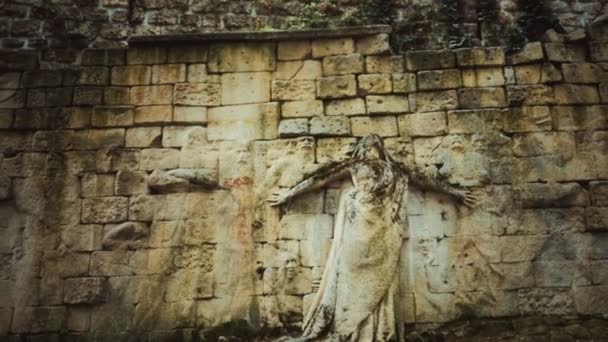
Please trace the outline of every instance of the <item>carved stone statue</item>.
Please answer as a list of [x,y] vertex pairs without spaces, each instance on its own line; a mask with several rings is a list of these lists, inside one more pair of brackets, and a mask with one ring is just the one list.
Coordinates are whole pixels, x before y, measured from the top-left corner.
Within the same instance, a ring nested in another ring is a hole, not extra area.
[[403,321],[398,317],[399,265],[400,248],[402,244],[404,231],[407,226],[407,193],[409,180],[421,188],[444,192],[453,196],[472,207],[477,201],[477,195],[469,191],[455,188],[435,178],[417,166],[400,163],[390,157],[381,138],[375,134],[363,138],[354,148],[348,160],[325,166],[286,192],[272,194],[268,201],[275,207],[304,192],[320,188],[329,183],[350,175],[354,186],[342,194],[335,220],[333,244],[326,265],[319,289],[304,319],[302,336],[294,341],[403,341]]

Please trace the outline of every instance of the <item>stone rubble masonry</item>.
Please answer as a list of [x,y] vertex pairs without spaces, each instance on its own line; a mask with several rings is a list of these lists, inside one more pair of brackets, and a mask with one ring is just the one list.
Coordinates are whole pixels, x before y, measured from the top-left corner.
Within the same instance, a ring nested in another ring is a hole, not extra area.
[[[378,133],[395,160],[418,164],[454,186],[478,189],[484,199],[478,207],[468,209],[437,193],[410,186],[405,247],[414,267],[403,269],[404,315],[407,324],[436,325],[473,315],[477,321],[504,322],[516,334],[538,339],[539,333],[525,335],[548,315],[560,319],[548,338],[599,340],[607,335],[608,251],[608,25],[595,23],[585,39],[527,43],[518,53],[508,54],[500,47],[410,51],[392,55],[387,34],[332,38],[298,37],[294,40],[201,42],[194,44],[136,44],[130,49],[88,49],[80,56],[81,66],[61,70],[7,54],[10,70],[0,73],[0,312],[0,340],[178,340],[227,323],[222,319],[247,312],[257,315],[264,326],[283,329],[289,321],[299,322],[313,295],[314,282],[320,280],[333,238],[333,225],[343,184],[334,182],[285,204],[280,213],[265,206],[266,191],[291,187],[324,164],[344,160],[359,138]],[[112,8],[112,18],[126,18],[128,1],[102,0],[101,8]],[[175,4],[143,0],[153,13],[173,13]],[[285,257],[294,256],[298,270],[290,281],[282,278]],[[14,12],[30,3],[22,0],[18,6],[7,5]]]

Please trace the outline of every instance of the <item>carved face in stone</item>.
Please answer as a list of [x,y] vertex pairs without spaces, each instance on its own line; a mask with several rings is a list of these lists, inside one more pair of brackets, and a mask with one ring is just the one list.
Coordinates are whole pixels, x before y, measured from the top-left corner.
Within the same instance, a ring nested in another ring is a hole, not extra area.
[[361,139],[354,147],[351,153],[351,157],[357,159],[380,159],[388,161],[388,154],[384,145],[383,140],[379,136],[375,134],[371,134]]
[[283,266],[285,278],[289,281],[294,279],[296,276],[298,272],[299,263],[298,262],[298,258],[295,254],[286,252],[284,252],[282,256]]
[[452,151],[456,151],[461,152],[464,150],[463,140],[461,136],[456,135],[452,135],[450,136],[444,140],[444,145],[449,149]]

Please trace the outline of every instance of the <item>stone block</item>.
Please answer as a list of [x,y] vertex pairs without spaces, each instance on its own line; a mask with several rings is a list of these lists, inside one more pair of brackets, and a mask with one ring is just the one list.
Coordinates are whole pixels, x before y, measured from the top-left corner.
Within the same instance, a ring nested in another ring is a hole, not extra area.
[[82,204],[82,223],[115,223],[124,221],[127,219],[128,207],[128,199],[125,197],[104,197],[100,198],[95,198],[83,199]]
[[136,128],[131,128],[126,130],[126,147],[151,147],[154,145],[159,145],[161,137],[161,127],[138,127]]
[[203,63],[207,61],[208,55],[208,50],[206,47],[198,45],[194,45],[190,46],[173,46],[169,48],[168,53],[167,59],[168,63]]
[[311,80],[299,80],[285,81],[277,80],[272,82],[272,100],[286,100],[290,101],[297,100],[314,100],[316,95],[315,86],[315,82]]
[[119,195],[127,196],[135,194],[143,194],[147,193],[148,189],[147,180],[148,176],[146,172],[142,171],[138,171],[120,170],[116,175],[115,187],[114,194]]
[[356,143],[356,138],[322,138],[317,140],[317,161],[322,164],[326,163],[333,162],[341,161],[348,158],[348,153]]
[[109,82],[109,68],[103,67],[81,67],[80,74],[76,84],[81,85],[107,85]]
[[11,180],[8,176],[0,175],[0,200],[5,200],[10,199],[12,195],[11,190]]
[[313,117],[310,121],[310,134],[316,136],[345,136],[350,134],[350,123],[348,117],[342,116],[321,116],[317,117]]
[[527,65],[516,66],[514,69],[517,84],[537,84],[542,83],[542,64],[531,64]]
[[0,110],[0,129],[5,129],[10,128],[13,122],[13,120],[14,114],[12,110]]
[[485,66],[504,65],[506,61],[503,48],[497,47],[484,48],[478,47],[472,48],[458,49],[454,51],[458,62],[458,66]]
[[406,62],[407,70],[412,71],[439,69],[446,69],[456,67],[456,58],[453,52],[449,50],[430,50],[422,51],[414,51],[406,53]]
[[130,338],[129,334],[124,332],[132,328],[133,323],[135,306],[130,304],[107,303],[109,304],[100,305],[93,308],[91,320],[91,331],[95,332],[95,340],[105,341],[128,340]]
[[459,90],[459,102],[461,107],[474,109],[479,108],[506,107],[507,103],[504,89],[499,87],[486,87],[484,88],[467,88]]
[[597,83],[608,82],[608,72],[598,64],[588,63],[566,63],[562,64],[562,68],[564,77],[564,81],[568,83]]
[[593,284],[608,285],[608,260],[600,260],[591,262],[591,265]]
[[106,296],[107,282],[106,278],[100,277],[90,277],[86,278],[71,278],[65,280],[64,289],[64,303],[69,304],[98,304],[104,302]]
[[[136,86],[131,88],[130,95],[131,100],[130,103],[134,105],[161,105],[172,104],[173,100],[173,86],[169,85],[160,85],[156,86]],[[177,93],[176,98],[177,100]]]
[[545,288],[552,287],[568,287],[572,286],[576,272],[575,263],[574,261],[536,261],[534,264],[534,274],[536,286]]
[[186,81],[186,64],[165,64],[163,65],[154,65],[152,68],[152,84],[171,84]]
[[312,41],[312,58],[318,58],[328,56],[349,54],[354,52],[354,41],[350,38],[340,38],[338,39],[326,39],[316,40]]
[[586,58],[586,49],[583,45],[578,45],[558,43],[545,43],[544,46],[546,55],[548,60],[552,62],[570,63],[579,62],[584,62]]
[[392,116],[379,116],[375,117],[352,117],[351,120],[352,132],[353,136],[362,137],[371,134],[377,134],[382,137],[392,137],[398,135],[397,122],[396,117]]
[[464,87],[492,87],[501,86],[505,85],[506,81],[505,76],[504,78],[503,68],[491,67],[485,67],[487,68],[464,69],[462,74],[463,82]]
[[218,140],[243,140],[272,139],[276,138],[280,115],[278,103],[271,103],[228,106],[208,109],[208,137],[209,141]]
[[551,130],[553,121],[552,119],[550,107],[544,106],[525,106],[523,107],[517,107],[506,110],[503,113],[502,122],[502,126],[506,132],[534,132]]
[[558,84],[554,86],[555,98],[555,102],[558,104],[596,104],[600,102],[599,94],[597,86],[584,85],[566,84]]
[[174,103],[177,105],[206,106],[217,106],[221,104],[222,96],[221,89],[221,85],[217,83],[179,83],[175,85]]
[[67,330],[71,331],[80,332],[85,332],[89,330],[90,326],[91,313],[91,309],[87,307],[72,307],[68,309],[66,323]]
[[20,87],[21,76],[21,72],[3,72],[0,76],[0,89],[16,89]]
[[194,130],[202,130],[203,135],[206,139],[205,128],[201,127],[193,126],[167,126],[163,128],[162,147],[180,147],[185,146],[188,142],[188,138],[190,137],[190,133]]
[[503,263],[496,265],[497,271],[503,277],[498,277],[493,280],[492,287],[501,290],[513,290],[525,288],[530,288],[534,287],[535,280],[533,270],[533,264],[530,262],[519,262],[517,263]]
[[586,207],[586,213],[587,231],[602,232],[608,232],[608,208],[604,207]]
[[179,161],[179,150],[173,149],[166,149],[155,148],[151,149],[143,149],[141,152],[141,157],[140,166],[141,170],[171,169],[177,168]]
[[445,110],[452,110],[458,108],[458,93],[454,90],[449,90],[445,91],[421,92],[411,94],[409,95],[411,111],[418,112],[431,112]]
[[376,56],[366,56],[366,73],[372,74],[379,73],[385,73],[389,74],[396,73],[402,73],[405,71],[403,57],[401,56],[385,56],[380,55]]
[[451,134],[458,134],[489,133],[502,128],[502,119],[503,111],[495,109],[487,109],[483,110],[467,110],[449,111],[447,115],[448,131]]
[[104,105],[130,105],[130,87],[104,87]]
[[363,55],[372,55],[390,53],[389,36],[388,34],[378,34],[371,36],[363,37],[356,40],[356,51]]
[[359,91],[364,94],[386,94],[391,93],[392,89],[391,79],[391,75],[387,74],[367,74],[365,75],[359,75],[358,78]]
[[398,124],[399,126],[400,136],[412,137],[423,136],[436,136],[445,134],[447,131],[446,112],[430,112],[428,113],[417,113],[399,116]]
[[81,183],[81,196],[86,198],[91,197],[112,196],[114,193],[114,175],[110,174],[97,174],[87,173],[82,176]]
[[133,107],[129,106],[97,106],[99,107],[94,107],[91,119],[91,123],[93,127],[112,127],[129,126],[133,124],[134,120],[134,112]]
[[208,68],[210,72],[237,72],[260,71],[274,71],[276,66],[276,57],[275,53],[276,43],[261,43],[222,43],[212,45],[209,51],[208,64]]
[[530,106],[547,105],[555,103],[554,89],[550,86],[544,85],[518,85],[516,86],[507,86],[507,97],[511,106],[519,105]]
[[513,137],[513,151],[516,156],[536,156],[550,154],[562,154],[566,156],[571,155],[575,150],[575,139],[574,134],[565,132],[538,132],[540,133],[519,134]]
[[417,87],[416,86],[416,74],[412,73],[398,73],[392,74],[393,92],[396,93],[410,93],[416,91]]
[[147,124],[152,123],[156,123],[171,122],[173,115],[173,106],[158,105],[160,106],[146,106],[136,107],[134,117],[134,122]]
[[73,148],[78,150],[97,149],[110,146],[124,146],[125,129],[113,128],[111,129],[101,129],[79,130],[74,132],[72,144]]
[[353,98],[355,99],[337,100],[328,101],[326,105],[326,115],[345,115],[349,116],[354,115],[362,115],[366,114],[366,109],[365,100],[358,98]]
[[352,74],[358,74],[363,72],[363,57],[357,53],[345,55],[328,56],[324,57],[322,63],[323,76],[332,76]]
[[528,184],[517,192],[522,208],[549,208],[553,207],[560,208],[566,207],[587,206],[589,203],[589,197],[585,190],[580,184],[572,183],[566,183],[562,184]]
[[278,60],[284,60],[288,61],[295,60],[302,60],[307,58],[311,56],[312,50],[310,41],[304,40],[306,41],[284,41],[278,43]]
[[26,88],[53,87],[61,86],[62,82],[62,74],[60,70],[38,70],[34,71],[27,71],[22,74],[22,86]]
[[182,123],[192,123],[203,124],[207,122],[207,108],[199,106],[175,106],[174,109],[173,122]]
[[538,61],[542,61],[544,58],[544,54],[542,44],[541,42],[534,42],[530,43],[527,43],[521,50],[514,54],[508,57],[508,64],[521,64],[534,62]]
[[604,313],[604,308],[608,306],[608,286],[601,286],[574,287],[574,296],[576,305],[576,309],[579,314],[587,315],[600,314]]
[[608,60],[608,42],[591,42],[590,45],[590,56],[592,61],[597,62],[607,62]]
[[101,225],[77,225],[64,228],[61,233],[61,240],[67,249],[73,252],[89,252],[101,249],[101,245],[103,226]]
[[127,50],[127,64],[164,64],[167,60],[167,48],[163,47],[138,47]]
[[26,333],[30,334],[52,332],[57,332],[62,329],[66,314],[66,307],[52,306],[47,307],[42,306],[38,307],[19,307],[14,309],[11,332],[16,333]]
[[191,83],[220,83],[221,81],[220,75],[214,74],[208,74],[207,69],[207,64],[189,64],[187,67],[188,72],[187,73],[187,81]]
[[418,90],[422,90],[449,89],[461,87],[462,83],[460,70],[456,69],[449,69],[445,70],[422,71],[417,73]]
[[111,66],[118,65],[124,65],[126,61],[126,49],[86,49],[83,51],[81,63],[83,65],[107,65]]
[[[251,103],[268,102],[270,99],[270,90],[271,74],[267,72],[254,72],[252,73],[230,73],[222,74],[221,79],[221,89],[222,105],[244,104]],[[314,88],[312,92],[314,95]]]
[[293,119],[281,120],[278,128],[280,137],[287,137],[307,135],[309,131],[308,123],[308,119],[304,118],[305,119]]
[[553,106],[553,112],[556,128],[561,131],[599,130],[606,129],[608,128],[608,106]]
[[322,78],[317,81],[317,93],[318,97],[323,98],[336,98],[351,97],[356,95],[357,91],[356,80],[354,75],[347,75],[345,76],[339,76]]
[[300,101],[294,101],[284,102],[281,107],[281,116],[285,118],[300,117],[307,117],[318,116],[323,114],[324,110],[323,102],[319,100],[302,100]]
[[368,113],[372,114],[391,113],[403,113],[409,111],[409,101],[407,96],[389,95],[384,96],[376,95],[371,95],[366,97],[366,104]]
[[15,109],[23,107],[25,103],[26,96],[26,92],[23,90],[0,90],[0,99],[4,99],[0,103],[0,109]]
[[279,239],[286,240],[298,240],[321,239],[331,239],[333,232],[333,218],[331,215],[321,214],[292,214],[290,215],[284,215],[281,219],[280,224]]
[[520,236],[505,236],[501,237],[501,260],[508,263],[515,262],[523,262],[535,260],[539,256],[546,241],[547,237],[543,235],[525,235]]
[[113,67],[111,71],[111,85],[146,85],[151,83],[152,77],[152,67],[146,66],[132,65],[134,66],[121,66]]
[[608,206],[608,182],[602,181],[596,181],[590,183],[591,194],[592,198],[592,204],[595,206]]
[[75,87],[74,92],[73,105],[99,105],[103,103],[103,88],[97,87]]

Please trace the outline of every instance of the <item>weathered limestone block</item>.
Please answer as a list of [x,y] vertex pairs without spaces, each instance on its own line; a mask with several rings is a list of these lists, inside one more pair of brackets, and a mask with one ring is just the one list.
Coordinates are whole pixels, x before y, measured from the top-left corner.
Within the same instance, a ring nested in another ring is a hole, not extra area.
[[301,101],[291,101],[283,103],[281,109],[281,116],[285,118],[300,117],[309,117],[318,116],[323,114],[324,110],[323,102],[319,100],[303,100]]
[[574,301],[570,289],[536,288],[530,289],[522,289],[518,290],[518,303],[520,314],[529,315],[566,315],[574,313]]
[[97,127],[106,127],[129,126],[133,124],[134,120],[134,111],[132,106],[115,106],[111,107],[101,106],[97,106],[99,107],[94,107],[91,119],[92,126]]
[[328,239],[322,239],[316,238],[312,240],[304,240],[300,241],[300,246],[301,262],[302,266],[309,267],[316,267],[325,266],[325,264],[331,248],[332,240]]
[[606,207],[586,207],[587,231],[595,231],[604,232],[608,231],[608,211]]
[[553,114],[555,119],[556,127],[559,130],[571,131],[588,130],[600,130],[608,128],[608,106],[555,106],[553,109]]
[[[99,105],[103,103],[103,88],[99,87],[75,87],[74,92],[73,105]],[[10,106],[10,102],[8,107],[6,106],[6,102],[4,102],[1,108],[14,108]],[[17,97],[13,96],[14,101],[17,101]],[[133,95],[132,98],[133,101]]]
[[590,52],[591,60],[597,62],[604,62],[608,61],[608,43],[606,42],[591,42],[590,45]]
[[519,85],[517,86],[507,86],[507,95],[510,106],[519,105],[532,106],[553,104],[555,100],[554,92],[552,86],[542,85]]
[[217,168],[209,168],[207,169],[177,169],[168,171],[156,170],[150,174],[148,181],[148,186],[152,189],[159,192],[184,192],[189,189],[187,188],[199,186],[206,188],[213,188],[217,187]]
[[583,45],[578,45],[558,43],[545,43],[544,46],[546,55],[549,61],[554,62],[570,63],[577,62],[584,62],[586,57],[586,49]]
[[411,111],[418,112],[431,112],[445,110],[452,110],[458,108],[458,93],[454,90],[449,90],[445,91],[423,92],[414,93],[409,95]]
[[502,126],[506,132],[534,132],[551,130],[553,121],[552,119],[550,107],[544,106],[527,106],[523,107],[516,107],[503,111]]
[[322,63],[324,76],[333,76],[351,74],[358,74],[363,72],[363,57],[357,53],[345,55],[330,56],[324,57]]
[[8,199],[12,197],[11,186],[11,180],[8,176],[2,175],[0,175],[0,200],[4,200]]
[[286,207],[286,214],[319,214],[323,213],[324,203],[324,194],[321,190],[321,192],[311,192],[298,197],[293,199]]
[[536,156],[550,154],[560,154],[564,156],[571,156],[575,150],[575,137],[573,133],[563,132],[537,132],[539,133],[519,134],[515,135],[513,141],[513,151],[516,156]]
[[14,109],[23,107],[25,103],[26,97],[26,92],[23,90],[0,90],[0,99],[2,100],[0,103],[0,109]]
[[467,88],[459,90],[459,102],[461,107],[474,109],[477,108],[506,107],[507,103],[505,92],[503,88],[497,87],[488,87],[484,88]]
[[326,107],[326,115],[346,115],[348,116],[353,115],[362,115],[366,114],[366,109],[365,100],[358,98],[353,98],[355,99],[337,100],[328,101]]
[[341,161],[348,158],[348,153],[356,143],[356,138],[328,138],[324,139],[322,138],[317,140],[317,161],[322,164],[331,162],[336,161]]
[[13,111],[11,110],[0,110],[0,129],[5,129],[10,128],[13,122]]
[[93,309],[91,317],[91,331],[95,331],[96,339],[101,339],[106,338],[112,340],[122,340],[130,338],[131,334],[123,332],[130,330],[133,326],[134,310],[135,306],[131,304],[121,304],[107,303],[103,305],[95,306]]
[[592,204],[595,206],[608,206],[608,182],[600,181],[592,182],[590,184],[592,200]]
[[138,47],[127,50],[127,64],[161,64],[166,62],[167,56],[167,48],[161,47]]
[[317,96],[321,98],[335,98],[350,97],[355,96],[357,91],[356,80],[354,75],[348,75],[344,76],[339,76],[322,78],[317,81]]
[[276,81],[272,81],[272,100],[314,100],[316,94],[315,89],[315,82],[311,80],[302,80],[282,81],[278,80]]
[[96,174],[88,173],[84,174],[81,180],[81,197],[91,197],[110,196],[114,194],[114,175],[110,174]]
[[580,184],[574,183],[569,183],[565,184],[528,184],[517,192],[523,208],[538,208],[582,206],[587,206],[589,203],[589,197],[586,191]]
[[116,180],[114,193],[117,195],[123,195],[142,194],[147,192],[147,173],[142,171],[136,171],[120,170],[116,175]]
[[287,137],[307,135],[309,131],[308,123],[308,119],[295,119],[281,120],[278,128],[280,137]]
[[411,137],[424,136],[433,136],[442,135],[447,132],[446,112],[430,112],[428,113],[417,113],[399,116],[399,122],[398,120],[400,136],[407,136]]
[[278,43],[278,60],[301,60],[310,57],[312,50],[310,41],[284,41]]
[[364,55],[374,55],[379,54],[390,53],[389,36],[388,34],[379,34],[371,36],[363,37],[356,40],[356,51]]
[[152,75],[152,68],[149,66],[137,66],[134,65],[130,66],[121,66],[113,67],[111,73],[111,83],[114,85],[146,85],[151,83]]
[[508,56],[508,60],[509,64],[521,64],[534,62],[539,61],[544,59],[544,54],[543,50],[542,43],[538,42],[533,42],[531,43],[527,43],[521,50],[514,54],[510,56]]
[[207,69],[207,64],[189,64],[187,68],[187,81],[191,83],[220,83],[221,79],[219,75],[215,74],[208,74]]
[[489,67],[491,68],[487,68],[465,69],[463,71],[462,79],[464,87],[493,87],[505,85],[506,82],[502,68]]
[[181,147],[187,145],[189,137],[191,137],[193,133],[200,134],[202,138],[206,140],[206,128],[199,126],[167,126],[163,127],[162,142],[162,147]]
[[186,82],[186,64],[165,64],[163,65],[154,65],[152,68],[152,84],[169,84],[181,82]]
[[212,45],[209,51],[208,62],[208,67],[210,72],[236,72],[259,71],[274,71],[276,64],[275,47],[275,43],[226,43]]
[[40,170],[43,170],[46,162],[44,154],[38,153],[21,153],[11,158],[3,158],[0,171],[3,175],[13,177],[30,177],[38,174]]
[[409,112],[409,102],[408,97],[404,96],[390,95],[385,96],[375,95],[371,95],[366,97],[366,102],[367,110],[370,114],[389,113],[400,113]]
[[542,65],[541,74],[541,83],[545,83],[556,82],[562,81],[563,77],[561,71],[552,63],[545,63]]
[[270,99],[270,88],[271,74],[267,72],[254,72],[252,73],[230,73],[222,74],[221,79],[221,89],[222,105],[245,104],[249,103],[268,102]]
[[453,52],[449,50],[429,50],[427,51],[418,51],[408,52],[406,55],[406,62],[407,70],[412,71],[439,69],[446,69],[456,67],[456,59]]
[[554,287],[569,287],[573,284],[576,272],[576,265],[574,261],[536,261],[534,264],[534,275],[536,282],[536,286],[545,288]]
[[167,59],[168,63],[198,63],[207,61],[208,53],[208,49],[203,46],[197,45],[195,46],[173,46],[169,47],[167,54]]
[[[467,110],[449,111],[447,115],[448,131],[450,134],[479,133],[491,132],[501,128],[502,126],[501,117],[503,114],[503,110],[491,109],[484,110]],[[443,125],[441,129],[445,130],[445,125]]]
[[197,270],[181,270],[176,272],[168,282],[164,300],[170,303],[194,299],[204,299],[213,298],[213,277],[208,273],[204,273]]
[[101,249],[102,245],[101,243],[102,239],[103,226],[99,225],[77,225],[64,228],[61,233],[61,242],[69,251],[76,252],[89,252]]
[[600,102],[599,94],[596,86],[585,85],[565,84],[558,84],[554,86],[555,96],[555,102],[558,104],[596,104]]
[[322,64],[320,61],[312,60],[279,62],[277,66],[277,71],[273,75],[273,80],[315,80],[322,77]]
[[349,135],[351,131],[350,127],[350,123],[347,116],[319,116],[317,117],[313,117],[310,121],[310,134],[316,136],[342,136]]
[[222,95],[220,83],[179,83],[175,85],[175,94],[174,103],[178,105],[209,106],[217,106],[221,104]]
[[138,105],[160,105],[171,104],[173,101],[173,85],[159,85],[157,86],[136,86],[131,88],[130,97],[131,95],[131,104]]
[[376,56],[366,56],[366,73],[372,74],[379,73],[385,73],[389,74],[396,73],[404,73],[404,62],[402,56],[383,56],[380,55]]
[[378,116],[376,117],[352,117],[351,120],[352,132],[353,136],[362,137],[371,134],[377,134],[382,137],[388,137],[397,136],[398,134],[397,121],[395,116]]
[[523,262],[535,260],[540,254],[548,236],[540,235],[517,235],[515,236],[505,236],[501,237],[501,242],[502,246],[501,251],[501,262]]
[[150,149],[142,149],[141,154],[140,169],[150,171],[148,170],[163,169],[172,169],[178,167],[179,157],[179,150],[173,149],[168,149],[152,148]]
[[312,41],[312,57],[316,58],[334,55],[338,55],[349,54],[354,52],[354,41],[349,38],[342,38],[338,39],[328,39],[316,40]]
[[532,235],[553,234],[557,231],[573,233],[584,232],[585,228],[585,217],[583,208],[575,207],[571,208],[527,209],[523,209],[515,212],[509,219],[509,224],[506,230],[506,235]]
[[100,277],[92,277],[88,278],[71,278],[65,280],[64,289],[64,302],[68,304],[98,304],[104,302],[106,294],[107,284],[106,278]]
[[0,89],[15,89],[20,88],[21,74],[20,72],[4,72],[0,77]]
[[396,73],[392,74],[392,78],[393,90],[394,93],[410,93],[416,91],[417,87],[416,86],[416,73]]
[[279,103],[269,103],[231,106],[212,108],[208,110],[208,127],[207,132],[209,141],[218,140],[243,140],[272,139],[276,138],[279,121]]
[[103,67],[82,67],[76,84],[81,85],[107,85],[109,82],[109,68]]
[[514,68],[517,84],[537,84],[541,83],[542,77],[542,64],[531,64],[527,65],[514,66]]
[[450,89],[457,88],[461,87],[462,83],[461,74],[459,69],[449,69],[445,70],[441,70],[423,71],[417,73],[417,77],[418,87],[419,90],[429,90]]
[[203,124],[207,122],[207,108],[200,106],[174,106],[173,122],[182,123],[196,123]]
[[122,87],[114,86],[112,87],[104,87],[104,104],[109,105],[130,105],[130,87]]
[[484,48],[477,47],[473,48],[458,49],[454,51],[459,66],[483,66],[504,65],[506,60],[503,48],[498,47]]
[[128,211],[128,199],[125,197],[104,197],[100,198],[94,198],[84,199],[82,202],[82,223],[114,223],[124,221],[126,220]]
[[125,147],[151,147],[154,145],[159,145],[161,138],[161,127],[138,127],[134,128],[130,128],[126,130],[125,143]]
[[11,332],[16,333],[34,333],[57,332],[61,330],[66,314],[66,308],[59,306],[51,306],[47,307],[42,306],[38,307],[17,307],[14,312],[12,321]]
[[588,63],[565,63],[567,64],[562,64],[562,68],[564,77],[564,81],[570,83],[597,83],[608,82],[608,72],[598,64]]
[[359,91],[364,94],[384,94],[391,93],[392,89],[391,79],[391,75],[385,74],[367,74],[365,75],[358,75],[358,81]]
[[289,240],[307,240],[315,238],[324,239],[329,239],[332,237],[333,229],[333,218],[331,215],[321,214],[293,214],[291,215],[285,215],[281,218],[279,236],[280,239]]
[[608,286],[602,286],[575,287],[573,291],[575,300],[576,310],[579,314],[587,315],[598,314],[602,314],[607,304],[608,306]]

